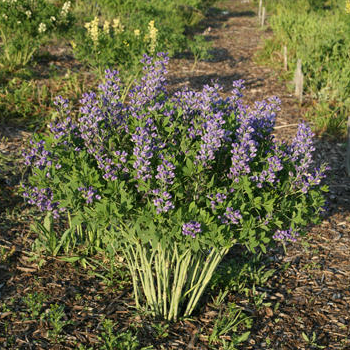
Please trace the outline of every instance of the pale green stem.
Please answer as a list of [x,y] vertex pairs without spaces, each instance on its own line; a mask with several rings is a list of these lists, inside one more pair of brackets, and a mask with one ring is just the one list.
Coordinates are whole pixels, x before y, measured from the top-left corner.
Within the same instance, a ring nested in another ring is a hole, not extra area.
[[159,245],[158,243],[157,252],[155,256],[155,264],[154,262],[155,269],[155,273],[157,281],[157,303],[161,313],[162,315],[163,311],[164,306],[162,302],[162,289],[163,283],[161,274],[162,264],[161,260],[162,260],[163,253],[160,247],[160,243]]
[[[136,257],[132,257],[131,253],[128,250],[128,248],[124,248],[126,249],[123,249],[124,255],[127,261],[128,266],[131,273],[132,280],[135,297],[136,308],[140,308],[138,292],[138,286],[137,269],[134,262]],[[129,247],[129,249],[132,249],[132,247]]]
[[163,293],[164,315],[165,319],[167,315],[167,306],[168,300],[167,296],[169,293],[169,274],[168,274],[170,266],[171,266],[169,262],[169,256],[168,254],[165,258],[163,255],[163,260],[161,265],[163,266],[162,272],[163,274]]
[[182,291],[186,280],[188,267],[191,257],[191,253],[188,249],[185,254],[185,258],[182,260],[179,271],[179,277],[177,281],[176,280],[177,286],[176,291],[174,296],[173,297],[175,301],[174,304],[175,308],[174,309],[174,319],[176,322],[178,314],[178,309],[180,304]]
[[190,299],[187,305],[184,315],[190,315],[194,309],[199,299],[204,291],[214,272],[217,266],[220,262],[229,249],[228,248],[224,248],[219,251],[213,248],[206,260],[205,265],[199,278],[199,282],[197,286],[193,291]]

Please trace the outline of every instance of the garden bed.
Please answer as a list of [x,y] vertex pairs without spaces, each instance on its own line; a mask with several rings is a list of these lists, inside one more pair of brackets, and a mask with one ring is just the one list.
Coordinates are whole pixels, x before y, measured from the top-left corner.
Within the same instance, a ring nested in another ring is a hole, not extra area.
[[[345,147],[341,140],[335,141],[316,139],[315,163],[327,161],[331,167],[327,180],[331,190],[328,195],[329,210],[321,225],[310,228],[305,241],[288,244],[286,254],[281,247],[272,250],[260,261],[254,262],[252,257],[233,249],[224,260],[222,274],[213,280],[197,312],[190,318],[169,324],[135,312],[132,294],[132,286],[122,259],[116,260],[117,270],[115,274],[100,267],[94,270],[62,261],[58,258],[43,257],[33,260],[30,254],[35,237],[29,227],[33,214],[17,194],[18,183],[24,174],[19,173],[18,150],[24,148],[31,133],[23,129],[2,125],[1,132],[9,141],[1,140],[0,147],[5,166],[2,171],[0,246],[1,250],[0,281],[1,304],[0,315],[0,344],[0,348],[17,349],[139,349],[143,348],[166,349],[226,349],[246,331],[251,332],[247,341],[236,347],[242,349],[314,349],[322,347],[328,349],[347,349],[350,345],[350,291],[349,239],[350,225],[350,180],[346,175],[344,163]],[[213,78],[223,86],[223,96],[230,94],[233,79],[246,79],[245,99],[248,103],[275,95],[282,100],[281,111],[277,120],[276,137],[292,140],[309,100],[301,107],[272,69],[255,65],[253,58],[263,37],[270,34],[257,28],[256,8],[251,4],[234,1],[223,3],[220,9],[213,9],[205,23],[205,35],[213,44],[213,59],[206,61],[200,61],[193,67],[194,59],[176,58],[170,60],[169,71],[170,91],[186,85],[198,91]],[[230,329],[225,329],[227,321],[234,318],[239,311],[252,321]],[[246,266],[248,272],[242,274],[241,279],[230,280],[229,266]],[[220,294],[220,289],[232,283],[227,295]],[[268,279],[270,269],[276,270]]]

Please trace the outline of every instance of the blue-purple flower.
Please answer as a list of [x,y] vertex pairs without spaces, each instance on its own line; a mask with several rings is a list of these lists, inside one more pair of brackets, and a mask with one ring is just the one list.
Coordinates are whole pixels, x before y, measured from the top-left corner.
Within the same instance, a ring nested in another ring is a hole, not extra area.
[[298,232],[291,228],[290,228],[286,230],[277,230],[273,236],[274,239],[280,241],[290,241],[295,242],[299,234]]
[[92,204],[94,200],[100,200],[101,198],[101,197],[98,193],[97,195],[97,190],[90,186],[87,188],[82,186],[78,188],[78,191],[81,192],[82,197],[84,198],[87,204]]
[[235,210],[231,207],[227,207],[225,213],[221,216],[217,217],[220,218],[222,223],[232,225],[232,224],[236,225],[239,224],[239,220],[243,219],[242,218],[242,216],[239,210]]
[[152,193],[155,198],[153,199],[153,203],[156,208],[157,214],[159,214],[163,212],[165,213],[172,209],[174,209],[174,205],[171,200],[172,199],[172,195],[166,191],[161,191],[160,189],[156,189],[152,191]]
[[39,188],[35,186],[26,186],[22,185],[24,190],[23,195],[24,198],[29,204],[37,206],[39,210],[43,212],[48,211],[52,212],[54,217],[57,218],[59,217],[59,212],[66,210],[63,208],[59,208],[59,201],[53,201],[53,193],[51,188]]
[[182,231],[183,235],[189,235],[193,237],[194,238],[196,238],[196,235],[202,232],[200,223],[192,220],[192,221],[185,223],[182,227]]

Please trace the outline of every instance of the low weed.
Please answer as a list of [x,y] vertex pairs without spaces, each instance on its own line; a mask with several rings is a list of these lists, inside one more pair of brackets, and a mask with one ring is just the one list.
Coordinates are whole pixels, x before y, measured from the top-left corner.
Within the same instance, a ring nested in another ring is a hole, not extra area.
[[262,262],[261,255],[254,256],[250,257],[248,254],[239,261],[235,259],[229,259],[220,264],[217,271],[214,275],[211,284],[211,290],[222,289],[245,294],[249,294],[253,286],[264,286],[271,276],[274,274],[275,270],[267,268]]
[[45,302],[48,300],[48,296],[47,296],[43,293],[39,292],[39,293],[35,292],[34,293],[30,293],[26,295],[23,299],[23,303],[24,302],[26,306],[31,319],[34,320],[42,316],[42,310]]
[[310,334],[309,336],[304,332],[302,332],[302,337],[304,341],[305,341],[308,346],[309,347],[313,349],[322,349],[326,348],[326,346],[318,345],[317,342],[317,337],[316,332],[313,332],[311,336]]
[[[251,331],[246,331],[242,333],[241,329],[250,329],[252,324],[251,319],[244,314],[234,303],[229,303],[225,311],[220,310],[219,314],[215,322],[213,327],[212,332],[209,337],[209,344],[219,344],[223,345],[225,349],[236,349],[236,346],[241,344],[247,340]],[[240,330],[239,329],[240,324],[242,326]]]
[[68,320],[66,315],[64,311],[64,305],[60,305],[56,304],[51,305],[49,311],[48,309],[45,318],[50,328],[48,332],[48,336],[53,342],[57,342],[61,341],[63,337],[62,334],[63,328],[74,323],[73,322],[72,320]]
[[[113,321],[108,319],[104,319],[101,326],[102,327],[101,334],[99,338],[101,343],[100,348],[102,350],[134,350],[139,349],[139,343],[136,336],[130,331],[116,333],[114,329],[116,325]],[[145,348],[142,349],[146,350]]]

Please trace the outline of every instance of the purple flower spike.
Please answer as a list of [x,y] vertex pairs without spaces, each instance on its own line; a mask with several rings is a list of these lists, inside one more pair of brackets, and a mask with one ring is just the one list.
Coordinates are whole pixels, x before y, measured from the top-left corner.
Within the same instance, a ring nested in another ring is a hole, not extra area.
[[300,236],[298,235],[300,234],[291,228],[287,230],[277,230],[273,237],[275,240],[284,241],[289,241],[296,242],[296,237]]
[[235,224],[235,225],[239,224],[239,220],[242,219],[242,216],[239,210],[235,210],[231,207],[227,207],[226,210],[225,214],[224,212],[224,217],[219,216],[219,219],[221,219],[221,222],[228,225]]
[[189,235],[195,238],[197,234],[202,232],[200,223],[195,221],[191,221],[184,224],[183,223],[182,229],[182,233],[185,235]]
[[101,196],[97,194],[97,190],[95,189],[91,186],[87,187],[89,188],[84,187],[80,187],[79,186],[78,191],[82,193],[82,196],[85,200],[87,204],[92,204],[94,200],[94,199],[99,200],[101,199]]
[[152,192],[155,197],[153,200],[153,203],[156,208],[157,212],[157,214],[159,214],[163,212],[165,213],[169,211],[170,210],[175,208],[171,200],[172,197],[171,194],[166,191],[161,192],[159,189],[157,189],[152,191]]

